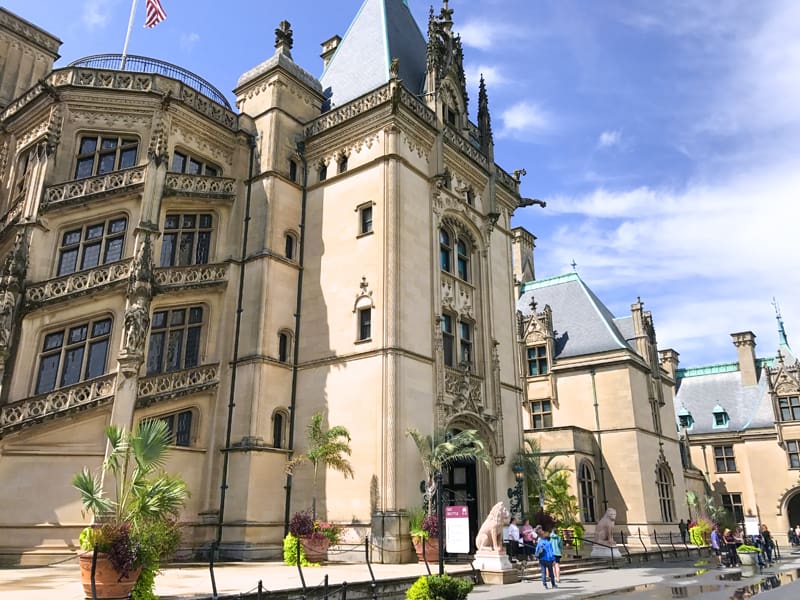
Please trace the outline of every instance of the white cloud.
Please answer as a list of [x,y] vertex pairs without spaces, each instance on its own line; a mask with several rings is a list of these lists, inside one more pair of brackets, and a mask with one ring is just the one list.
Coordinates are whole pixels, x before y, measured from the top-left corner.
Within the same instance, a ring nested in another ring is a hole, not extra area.
[[468,87],[473,89],[477,87],[480,81],[482,75],[487,86],[489,96],[491,101],[491,92],[494,87],[499,87],[505,84],[509,81],[500,68],[494,66],[483,64],[467,65],[465,68],[465,76],[467,80]]
[[464,45],[482,50],[490,50],[499,42],[518,37],[520,33],[515,27],[503,24],[499,24],[491,20],[488,19],[480,21],[469,21],[457,26],[458,32],[461,36],[462,41]]
[[515,136],[526,134],[533,135],[546,133],[550,131],[554,123],[553,117],[538,105],[532,102],[526,101],[522,101],[513,105],[502,112],[500,116],[502,121],[502,128],[499,134],[500,137]]
[[189,33],[185,33],[180,36],[180,47],[185,51],[191,51],[200,39],[199,33],[194,32]]
[[102,0],[86,0],[83,6],[81,20],[88,29],[93,30],[99,28],[103,28],[110,22],[109,6],[109,2]]
[[606,130],[601,133],[596,144],[598,148],[608,148],[621,145],[622,135],[620,131],[616,130]]

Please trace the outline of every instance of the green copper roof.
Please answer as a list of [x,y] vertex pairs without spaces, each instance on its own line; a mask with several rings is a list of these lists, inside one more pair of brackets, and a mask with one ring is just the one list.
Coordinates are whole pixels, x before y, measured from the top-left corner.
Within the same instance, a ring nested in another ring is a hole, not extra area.
[[573,272],[547,278],[539,279],[525,283],[520,286],[520,296],[526,292],[562,283],[573,281],[580,281],[580,278],[577,273]]
[[[720,363],[698,367],[682,368],[677,369],[676,374],[676,378],[681,378],[694,377],[722,373],[736,372],[739,371],[739,362],[728,362],[726,363]],[[774,366],[775,359],[772,356],[767,358],[756,358],[756,364],[758,368],[770,367]]]

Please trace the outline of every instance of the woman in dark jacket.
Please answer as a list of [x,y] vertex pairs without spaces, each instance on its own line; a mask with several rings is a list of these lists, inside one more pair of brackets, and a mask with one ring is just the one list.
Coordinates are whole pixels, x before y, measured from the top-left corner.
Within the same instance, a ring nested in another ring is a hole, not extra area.
[[723,540],[727,549],[728,567],[734,567],[741,564],[736,550],[737,544],[733,534],[730,529],[726,528],[723,533]]
[[768,565],[772,563],[772,554],[774,547],[774,542],[771,536],[771,533],[768,529],[767,525],[762,525],[761,528],[762,548],[765,554]]

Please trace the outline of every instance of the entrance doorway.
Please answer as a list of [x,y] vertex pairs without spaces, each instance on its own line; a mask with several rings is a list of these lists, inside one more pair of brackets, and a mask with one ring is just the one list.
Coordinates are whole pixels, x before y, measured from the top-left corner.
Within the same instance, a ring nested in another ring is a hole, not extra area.
[[478,532],[477,475],[475,462],[465,462],[453,464],[442,472],[443,498],[443,506],[464,505],[468,507],[469,517],[470,545],[470,554],[475,554],[475,538]]
[[788,520],[788,527],[793,528],[800,524],[800,489],[788,502],[786,512]]

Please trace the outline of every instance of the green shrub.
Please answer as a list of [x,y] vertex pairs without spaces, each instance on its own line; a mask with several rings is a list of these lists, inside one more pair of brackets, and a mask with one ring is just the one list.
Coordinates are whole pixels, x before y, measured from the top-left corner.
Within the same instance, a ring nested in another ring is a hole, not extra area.
[[283,542],[283,554],[285,565],[296,566],[298,563],[297,551],[299,546],[300,560],[301,566],[319,566],[319,564],[310,562],[306,558],[305,553],[301,545],[298,544],[298,538],[289,532]]
[[473,584],[466,580],[452,577],[448,575],[433,575],[431,576],[421,576],[406,593],[406,600],[466,600],[470,592],[473,588]]
[[756,553],[760,552],[760,549],[756,547],[749,545],[743,544],[737,547],[737,552],[754,552]]

